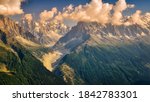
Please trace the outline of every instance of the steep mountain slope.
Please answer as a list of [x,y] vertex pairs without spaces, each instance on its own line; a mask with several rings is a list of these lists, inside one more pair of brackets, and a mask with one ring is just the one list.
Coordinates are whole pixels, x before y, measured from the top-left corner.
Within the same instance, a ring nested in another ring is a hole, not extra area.
[[[27,40],[31,41],[40,45],[46,46],[45,45],[49,46],[47,45],[51,46],[55,44],[62,35],[60,35],[51,30],[48,30],[48,26],[47,28],[41,25],[33,23],[32,28],[31,26],[30,30],[28,26],[30,26],[25,24],[20,25],[17,23],[16,23],[9,18],[7,17],[3,17],[5,16],[0,15],[0,29],[7,34],[8,33],[10,34],[8,35],[11,39],[12,37],[14,38],[18,36]],[[40,28],[38,27],[39,25],[40,27]]]
[[29,51],[16,40],[16,36],[17,38],[18,36],[30,41],[34,41],[36,42],[36,40],[34,40],[34,36],[32,39],[32,34],[30,37],[30,32],[28,35],[28,32],[22,31],[22,28],[21,28],[12,21],[9,19],[1,16],[0,23],[0,84],[23,84],[49,84],[65,84],[65,82],[60,78],[56,76],[52,73],[47,70],[40,61],[35,58]]
[[106,43],[111,41],[114,42],[118,42],[130,40],[135,40],[144,36],[149,35],[150,35],[150,31],[149,28],[145,28],[141,26],[136,24],[134,25],[127,26],[123,25],[118,26],[110,24],[102,25],[98,23],[94,22],[90,23],[79,22],[77,26],[73,27],[72,30],[59,40],[55,46],[53,47],[56,49],[60,49],[62,47],[67,50],[71,50],[75,48],[79,45],[83,43],[89,39],[92,38],[96,40],[97,42]]
[[[12,40],[15,40],[15,37],[19,36],[28,40],[39,44],[39,42],[37,38],[33,34],[28,31],[26,31],[23,29],[17,24],[9,18],[8,17],[0,16],[0,29],[7,34],[7,38],[10,39],[10,43]],[[9,44],[9,39],[8,42]]]
[[[56,75],[60,75],[70,84],[125,84],[150,84],[150,66],[149,68],[150,60],[150,30],[147,26],[143,26],[136,24],[128,26],[123,25],[117,26],[109,24],[103,25],[94,22],[92,23],[88,23],[80,22],[76,27],[72,28],[72,30],[59,40],[54,47],[55,50],[61,52],[63,57],[61,57],[57,62],[52,64],[57,67],[54,71]],[[73,78],[69,78],[65,71],[69,72],[73,74],[69,75]]]
[[[32,28],[30,29],[25,28],[27,27],[21,26],[17,23],[16,23],[12,20],[9,18],[4,16],[0,16],[0,30],[2,30],[6,35],[8,40],[7,41],[8,44],[10,44],[14,41],[16,41],[22,46],[32,53],[36,58],[42,62],[43,61],[42,58],[43,55],[48,52],[49,47],[55,44],[55,43],[58,39],[61,36],[59,35],[58,34],[58,38],[52,31],[50,35],[45,34],[43,31],[43,33],[37,32],[39,33],[34,32],[31,32],[34,31],[34,29],[31,31],[31,29],[34,27],[30,27]],[[57,37],[56,38],[56,39],[53,38]]]
[[35,35],[40,43],[41,44],[45,45],[45,44],[47,45],[48,43],[51,47],[52,46],[58,41],[60,37],[66,34],[70,29],[70,28],[61,22],[55,21],[48,21],[45,23],[44,24],[37,21],[35,21],[27,22],[29,21],[25,19],[21,19],[23,20],[18,24],[26,30],[31,32],[31,33]]

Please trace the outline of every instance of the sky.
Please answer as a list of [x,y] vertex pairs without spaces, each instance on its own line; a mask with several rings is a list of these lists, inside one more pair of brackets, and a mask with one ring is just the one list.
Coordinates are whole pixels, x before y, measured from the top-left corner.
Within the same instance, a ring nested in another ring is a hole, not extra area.
[[[88,3],[92,0],[23,0],[25,1],[21,3],[21,8],[23,9],[24,13],[24,14],[28,14],[28,13],[33,15],[34,18],[37,19],[39,18],[39,14],[45,10],[49,10],[54,7],[58,7],[56,8],[60,11],[65,7],[71,4],[75,6],[77,6],[81,4],[84,5],[87,3]],[[135,8],[132,9],[125,12],[125,13],[130,14],[131,14],[137,10],[142,10],[143,13],[148,12],[150,12],[150,0],[126,0],[127,3],[131,4],[135,4]],[[114,4],[119,0],[101,0],[105,3],[110,3]],[[20,17],[20,15],[16,15],[11,17],[14,19],[19,19]]]
[[[62,10],[62,8],[68,5],[73,4],[75,6],[82,4],[85,4],[90,2],[90,0],[25,0],[27,1],[23,3],[22,6],[23,9],[25,13],[29,13],[36,14],[41,12],[46,9],[46,10],[50,10],[52,7],[56,7],[60,10]],[[135,6],[136,4],[135,9],[139,9],[143,11],[144,12],[150,11],[150,0],[126,0],[127,3],[135,4]],[[110,3],[114,3],[118,0],[103,0],[103,2]]]
[[[130,16],[131,14],[131,19],[136,18],[136,23],[140,17],[140,15],[150,11],[150,0],[0,0],[0,14],[12,17],[13,19],[17,20],[21,18],[23,16],[30,21],[34,19],[35,20],[39,20],[43,22],[47,21],[48,19],[52,19],[54,18],[58,20],[64,19],[62,20],[68,19],[74,21],[94,21],[102,23],[109,23],[109,22],[113,23],[118,22],[117,24],[121,24],[120,21],[123,17],[125,15]],[[70,5],[70,4],[74,6],[66,7]],[[63,10],[64,7],[66,11]],[[133,4],[135,5],[130,5]],[[142,11],[137,11],[140,10]]]
[[69,5],[72,4],[76,6],[80,4],[85,4],[89,2],[91,0],[25,0],[27,1],[22,4],[22,8],[23,8],[25,12],[30,13],[39,13],[46,9],[46,10],[50,10],[51,8],[56,7],[60,10],[62,10],[64,7]]

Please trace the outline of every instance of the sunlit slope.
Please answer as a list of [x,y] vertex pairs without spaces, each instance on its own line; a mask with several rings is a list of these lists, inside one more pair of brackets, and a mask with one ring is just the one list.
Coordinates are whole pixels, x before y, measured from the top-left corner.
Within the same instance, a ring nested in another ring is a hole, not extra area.
[[[150,31],[148,27],[144,27],[139,25],[124,26],[124,25],[119,26],[115,26],[110,24],[104,26],[97,23],[85,23],[81,22],[76,26],[67,34],[59,40],[55,47],[56,49],[63,53],[65,57],[60,60],[60,62],[56,62],[57,67],[55,71],[56,75],[63,76],[64,79],[68,79],[65,81],[71,84],[78,84],[80,83],[76,80],[82,80],[80,84],[136,84],[150,84],[150,66],[149,68],[150,62]],[[67,77],[66,72],[68,72],[68,69],[64,71],[64,66],[68,66],[70,70],[70,73],[74,73],[73,74],[69,76],[73,77],[73,79],[65,78]],[[67,51],[70,53],[65,53],[62,51]]]
[[53,74],[47,70],[46,69],[40,61],[38,60],[31,54],[21,45],[15,41],[11,42],[10,41],[8,45],[7,42],[8,38],[7,40],[6,34],[0,31],[0,84],[19,84],[65,84],[63,80],[57,77]]
[[[64,64],[68,66],[73,70],[75,75],[79,77],[83,80],[85,84],[150,84],[150,54],[150,45],[144,44],[146,43],[140,43],[139,41],[139,43],[127,45],[118,45],[120,46],[107,45],[91,46],[87,45],[83,46],[80,50],[77,50],[68,55],[67,55],[63,58],[62,63],[59,68],[61,69],[65,65]],[[64,70],[60,70],[63,76]]]

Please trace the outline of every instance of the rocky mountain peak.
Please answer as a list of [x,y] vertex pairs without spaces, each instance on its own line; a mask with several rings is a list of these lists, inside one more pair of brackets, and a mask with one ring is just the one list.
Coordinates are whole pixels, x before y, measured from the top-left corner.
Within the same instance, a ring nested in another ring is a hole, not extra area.
[[[71,31],[70,31],[55,44],[54,48],[59,49],[69,49],[69,51],[83,44],[85,43],[83,42],[88,42],[89,39],[91,43],[91,39],[93,39],[92,42],[101,43],[112,42],[112,41],[116,42],[125,41],[131,40],[132,41],[137,40],[143,37],[148,36],[150,35],[150,31],[149,27],[143,26],[138,24],[126,25],[112,25],[111,23],[103,25],[99,23],[95,22],[79,22],[78,24],[71,29]],[[148,22],[147,23],[148,25]]]

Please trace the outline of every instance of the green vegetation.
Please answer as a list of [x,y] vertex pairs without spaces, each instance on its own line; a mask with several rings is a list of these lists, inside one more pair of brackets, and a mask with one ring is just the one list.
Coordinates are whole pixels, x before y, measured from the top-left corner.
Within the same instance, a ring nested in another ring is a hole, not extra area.
[[[37,85],[44,84],[48,85],[53,84],[57,85],[61,84],[65,84],[65,82],[60,78],[56,76],[52,73],[47,70],[40,61],[35,58],[30,52],[26,50],[23,46],[16,42],[15,41],[10,43],[11,44],[5,44],[1,38],[0,41],[0,84],[2,85],[6,84],[7,85],[13,85],[17,84],[22,85],[20,84],[27,85],[32,85],[36,84]],[[2,34],[1,32],[0,35]]]
[[85,45],[80,48],[80,50],[77,50],[70,54],[65,56],[62,60],[62,63],[61,63],[59,68],[57,69],[61,71],[61,73],[66,73],[62,69],[63,63],[67,64],[70,68],[73,68],[74,72],[74,74],[82,79],[85,83],[86,84],[103,84],[107,85],[116,84],[150,84],[150,68],[148,63],[150,63],[150,45],[144,43],[138,42],[128,45],[121,45],[123,44],[117,46],[113,45],[102,45],[93,46]]

